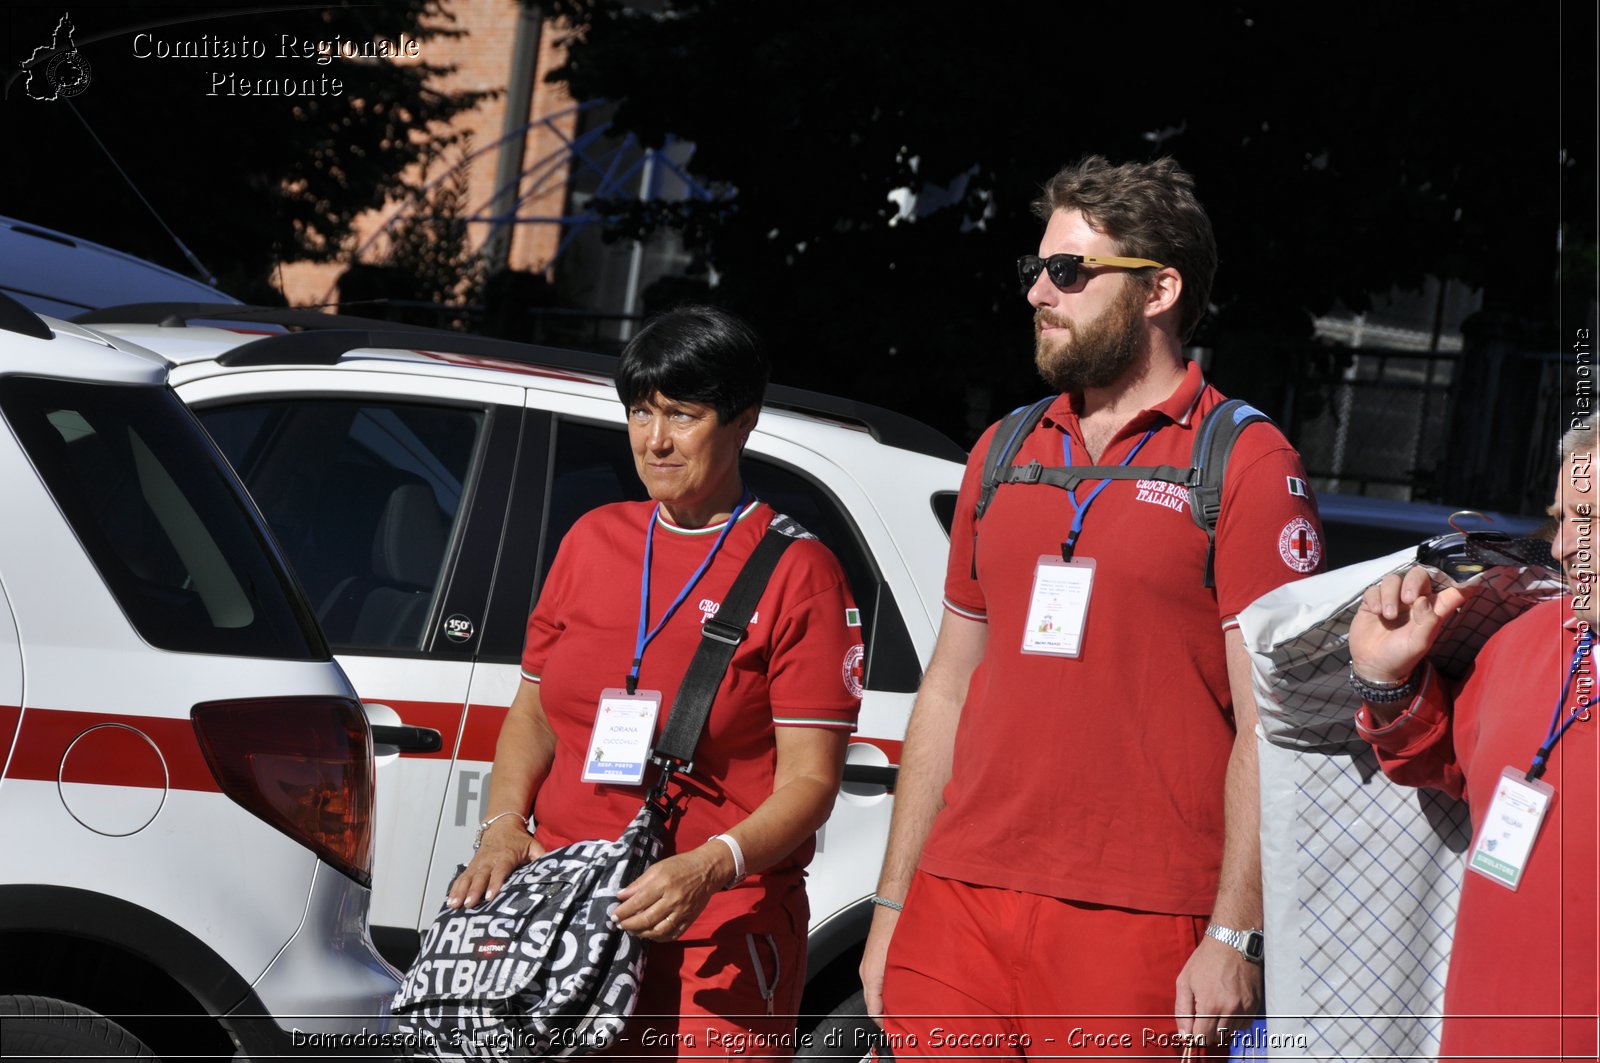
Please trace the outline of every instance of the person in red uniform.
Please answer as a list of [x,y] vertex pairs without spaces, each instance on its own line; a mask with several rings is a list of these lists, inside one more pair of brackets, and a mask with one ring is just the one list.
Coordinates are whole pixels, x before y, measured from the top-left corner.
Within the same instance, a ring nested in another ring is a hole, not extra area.
[[[970,457],[951,534],[942,628],[909,724],[888,848],[861,972],[870,1012],[881,1015],[894,1056],[1181,1056],[1187,1039],[1248,1026],[1261,1001],[1258,805],[1249,665],[1234,616],[1258,595],[1320,567],[1320,529],[1298,456],[1274,426],[1261,422],[1242,432],[1227,469],[1216,543],[1214,589],[1204,585],[1207,538],[1189,515],[1187,491],[1156,480],[1087,480],[1073,493],[1041,484],[1003,484],[980,520],[974,514],[991,427]],[[1170,160],[1117,166],[1093,156],[1056,174],[1037,207],[1046,227],[1037,253],[1018,264],[1035,314],[1037,368],[1060,395],[1024,442],[1014,464],[1189,466],[1197,426],[1222,399],[1181,351],[1204,312],[1217,257],[1210,227],[1188,174]]]
[[[563,540],[528,624],[521,687],[499,735],[481,846],[449,891],[450,904],[472,906],[497,893],[509,872],[547,850],[584,839],[617,837],[637,812],[654,772],[635,785],[606,778],[607,765],[623,755],[596,719],[605,688],[625,688],[658,701],[657,735],[700,639],[701,622],[713,614],[775,515],[742,486],[738,458],[758,416],[768,365],[751,330],[719,309],[679,309],[649,323],[624,350],[617,378],[638,473],[652,501],[606,505],[582,517]],[[673,781],[679,807],[668,823],[665,856],[625,889],[615,915],[622,928],[652,942],[636,1013],[614,1051],[674,1056],[741,1042],[752,1058],[788,1058],[804,979],[808,913],[803,880],[816,832],[833,807],[859,703],[860,683],[850,668],[861,648],[854,603],[837,559],[816,539],[803,536],[782,556],[718,691],[689,776]]]
[[1445,991],[1441,1059],[1597,1059],[1600,944],[1597,843],[1600,827],[1600,724],[1592,718],[1595,689],[1594,435],[1585,424],[1565,437],[1552,514],[1559,522],[1552,551],[1567,573],[1569,594],[1529,609],[1490,638],[1459,685],[1444,684],[1425,661],[1441,624],[1475,588],[1447,586],[1435,590],[1428,570],[1416,566],[1369,588],[1349,630],[1353,685],[1367,697],[1357,716],[1358,731],[1373,745],[1385,773],[1400,784],[1438,788],[1467,801],[1475,834],[1463,879]]

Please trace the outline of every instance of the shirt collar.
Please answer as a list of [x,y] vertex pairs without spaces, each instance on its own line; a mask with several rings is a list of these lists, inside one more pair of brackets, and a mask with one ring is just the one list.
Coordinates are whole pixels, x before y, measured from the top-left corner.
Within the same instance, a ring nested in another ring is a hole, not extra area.
[[[1120,435],[1128,431],[1146,428],[1163,419],[1187,427],[1191,424],[1201,397],[1207,387],[1199,362],[1189,361],[1187,365],[1184,378],[1171,395],[1161,402],[1135,415]],[[1047,415],[1058,424],[1064,424],[1068,417],[1075,420],[1081,412],[1082,393],[1064,393],[1050,406]]]

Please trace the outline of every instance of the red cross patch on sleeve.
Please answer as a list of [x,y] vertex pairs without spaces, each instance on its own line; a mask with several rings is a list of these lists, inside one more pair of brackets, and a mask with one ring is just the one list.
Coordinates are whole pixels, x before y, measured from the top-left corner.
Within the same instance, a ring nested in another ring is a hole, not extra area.
[[1281,532],[1278,543],[1281,557],[1288,567],[1299,573],[1309,573],[1316,569],[1321,559],[1322,548],[1317,531],[1306,518],[1297,516],[1291,519]]

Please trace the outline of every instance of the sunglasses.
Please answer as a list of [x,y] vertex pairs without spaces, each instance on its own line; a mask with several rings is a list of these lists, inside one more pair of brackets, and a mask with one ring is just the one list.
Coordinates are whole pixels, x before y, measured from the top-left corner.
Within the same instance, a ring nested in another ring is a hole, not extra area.
[[1473,582],[1493,567],[1540,567],[1556,569],[1550,542],[1535,538],[1513,537],[1497,531],[1449,532],[1427,540],[1418,547],[1417,560],[1419,564],[1437,571],[1454,586],[1463,586]]
[[1165,268],[1163,263],[1148,259],[1111,256],[1090,256],[1061,253],[1044,258],[1032,254],[1021,256],[1017,261],[1019,277],[1025,290],[1032,288],[1042,271],[1047,272],[1052,282],[1058,289],[1067,290],[1076,283],[1080,265],[1101,266],[1124,269]]

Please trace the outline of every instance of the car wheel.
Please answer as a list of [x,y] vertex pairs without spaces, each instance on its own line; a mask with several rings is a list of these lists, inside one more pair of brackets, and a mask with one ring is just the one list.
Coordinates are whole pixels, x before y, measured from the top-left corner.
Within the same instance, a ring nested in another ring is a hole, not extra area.
[[158,1058],[135,1036],[113,1021],[80,1006],[53,998],[34,996],[0,996],[0,1056],[8,1060],[51,1058],[88,1059],[114,1057],[159,1062]]
[[795,1054],[795,1059],[863,1060],[874,1047],[878,1048],[880,1059],[891,1061],[893,1057],[883,1047],[883,1033],[867,1013],[863,992],[858,991],[821,1019],[810,1032],[805,1044],[799,1046]]

